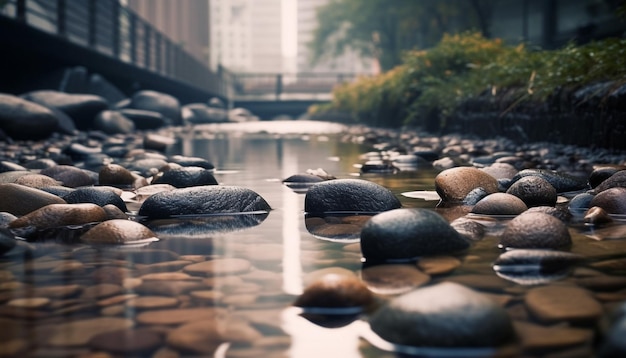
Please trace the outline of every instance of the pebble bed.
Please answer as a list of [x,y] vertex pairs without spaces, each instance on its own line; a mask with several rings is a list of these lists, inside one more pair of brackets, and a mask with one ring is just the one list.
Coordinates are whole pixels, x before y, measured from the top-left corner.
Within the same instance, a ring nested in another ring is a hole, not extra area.
[[[54,134],[46,140],[0,142],[2,213],[0,224],[0,356],[65,357],[176,357],[199,356],[258,357],[315,356],[395,356],[396,352],[437,356],[535,356],[574,357],[617,356],[626,354],[622,341],[626,295],[626,232],[623,223],[626,207],[619,177],[626,158],[622,153],[542,143],[520,145],[504,139],[481,140],[454,135],[441,137],[412,132],[349,127],[337,135],[297,135],[298,140],[351,144],[364,150],[357,154],[356,173],[294,172],[262,185],[279,186],[305,205],[298,209],[309,235],[298,243],[301,271],[299,291],[286,288],[282,271],[286,265],[283,244],[272,232],[264,233],[262,224],[277,208],[240,183],[228,183],[228,175],[213,183],[219,171],[208,158],[182,157],[176,146],[182,138],[209,140],[223,135],[212,127],[183,126],[107,136],[97,131],[83,131],[75,135]],[[223,188],[218,204],[209,207],[201,200],[188,206],[166,207],[173,200],[216,197],[210,186]],[[323,189],[340,182],[347,186],[338,202],[329,201]],[[593,190],[613,176],[612,195],[603,199]],[[350,196],[354,179],[375,184],[356,187],[355,196]],[[316,215],[303,215],[317,211],[317,205],[331,205]],[[278,141],[286,136],[264,134]],[[426,333],[409,327],[425,326]],[[218,233],[228,232],[227,241]]]

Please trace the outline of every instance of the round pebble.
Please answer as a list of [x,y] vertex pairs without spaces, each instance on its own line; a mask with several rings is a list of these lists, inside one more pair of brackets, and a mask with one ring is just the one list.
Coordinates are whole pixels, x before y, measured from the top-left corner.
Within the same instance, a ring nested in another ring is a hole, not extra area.
[[498,183],[496,179],[490,175],[476,168],[470,167],[455,167],[443,171],[435,177],[435,188],[440,197],[447,202],[462,202],[469,193],[478,188],[482,188],[487,194],[498,192]]
[[569,247],[572,242],[567,226],[560,220],[550,215],[542,213],[532,212],[521,214],[509,222],[500,236],[500,246],[504,248],[537,248],[556,249]]
[[367,261],[410,260],[421,256],[445,254],[467,249],[469,245],[467,241],[453,229],[445,219],[433,211],[425,209],[395,209],[375,215],[364,226],[361,232],[361,245],[362,253]]
[[80,237],[83,242],[91,244],[102,244],[106,245],[117,244],[131,244],[155,241],[157,236],[149,229],[143,225],[134,221],[115,219],[103,222],[92,228]]
[[476,205],[472,208],[471,212],[476,214],[489,215],[516,215],[520,214],[528,209],[527,205],[521,199],[514,195],[506,193],[494,193],[489,195],[488,195],[476,203]]
[[506,312],[491,299],[461,285],[448,282],[418,289],[394,298],[387,304],[373,314],[370,320],[371,329],[382,338],[390,342],[407,346],[428,347],[496,347],[512,342],[514,335],[512,324]]

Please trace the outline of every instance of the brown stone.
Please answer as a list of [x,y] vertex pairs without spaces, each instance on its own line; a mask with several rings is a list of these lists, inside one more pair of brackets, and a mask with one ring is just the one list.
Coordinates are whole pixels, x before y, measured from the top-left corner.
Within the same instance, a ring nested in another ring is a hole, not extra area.
[[81,203],[77,204],[50,204],[36,210],[13,221],[9,225],[10,228],[15,228],[31,226],[42,229],[73,225],[81,225],[94,222],[100,222],[106,220],[106,213],[101,207],[95,204],[87,203]]
[[101,283],[103,284],[98,284],[84,288],[82,293],[81,298],[87,298],[100,299],[112,296],[117,295],[123,292],[123,287],[117,284]]
[[522,321],[514,321],[514,326],[523,348],[528,351],[555,349],[585,344],[592,344],[594,335],[592,330],[577,328],[571,328],[566,326],[546,327]]
[[457,268],[461,266],[461,261],[453,256],[431,256],[429,257],[422,257],[417,261],[417,265],[420,270],[429,275],[436,275],[445,274],[451,272]]
[[154,241],[158,240],[153,232],[145,226],[137,222],[126,220],[115,219],[106,221],[99,224],[94,227],[81,236],[81,241],[91,244],[133,244]]
[[541,321],[548,323],[566,321],[588,323],[594,321],[600,317],[603,313],[602,307],[593,297],[590,292],[584,289],[573,286],[552,285],[534,288],[528,291],[525,298],[525,303],[531,314]]
[[29,297],[27,298],[17,298],[7,302],[8,306],[19,308],[26,308],[35,309],[42,308],[50,304],[50,299],[45,297]]
[[248,260],[237,258],[221,258],[199,263],[191,264],[185,267],[184,271],[190,274],[195,275],[215,276],[224,275],[240,274],[249,271],[251,268],[251,264]]
[[169,296],[175,297],[182,294],[185,294],[191,291],[201,289],[206,287],[201,281],[176,281],[154,280],[149,280],[143,281],[139,286],[135,287],[136,291],[142,294],[154,295]]
[[415,265],[395,264],[386,264],[384,265],[378,265],[365,268],[361,273],[361,277],[369,289],[374,293],[387,295],[404,293],[416,288],[430,281],[430,276],[420,271]]
[[138,297],[132,298],[126,301],[126,306],[134,308],[139,310],[152,309],[160,309],[171,308],[175,307],[179,304],[179,300],[173,297],[151,296],[142,296]]
[[57,347],[80,346],[86,345],[91,339],[99,334],[133,327],[133,321],[125,318],[103,317],[101,318],[96,318],[66,322],[55,325],[52,336],[48,340],[48,345]]
[[138,329],[125,329],[102,333],[94,336],[89,342],[89,346],[93,349],[106,351],[127,356],[132,355],[139,355],[151,352],[162,346],[164,339],[163,335],[153,330],[146,328],[140,328]]
[[0,196],[3,200],[0,200],[0,211],[8,212],[17,216],[22,216],[47,205],[52,204],[67,204],[64,200],[57,196],[41,190],[22,185],[11,183],[7,183],[5,184],[0,184]]
[[236,345],[250,345],[256,340],[263,336],[246,322],[241,320],[227,319],[225,320],[212,320],[192,322],[177,328],[170,333],[167,338],[168,345],[184,351],[202,354],[212,354],[221,343],[226,342],[230,342]]
[[214,320],[218,317],[223,317],[227,315],[226,311],[220,308],[201,307],[197,308],[173,309],[144,311],[136,316],[136,321],[141,324],[150,325],[176,325],[194,321],[209,320]]
[[440,172],[435,178],[435,188],[440,197],[445,201],[450,202],[460,202],[473,190],[480,187],[484,189],[489,194],[498,192],[498,184],[496,179],[490,175],[476,168],[470,167],[455,167]]

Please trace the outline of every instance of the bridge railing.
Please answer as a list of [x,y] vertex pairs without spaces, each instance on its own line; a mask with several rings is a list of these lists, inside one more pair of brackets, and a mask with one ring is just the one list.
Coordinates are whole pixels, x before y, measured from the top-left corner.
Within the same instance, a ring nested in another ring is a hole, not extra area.
[[164,35],[129,9],[123,6],[116,0],[0,0],[0,14],[41,30],[54,34],[66,40],[139,67],[189,84],[217,95],[226,96],[227,84],[220,74],[213,72],[203,63],[188,53],[180,46]]
[[360,74],[350,73],[305,73],[232,73],[230,80],[236,98],[265,98],[274,100],[304,98],[308,99],[321,98],[329,98],[333,89],[336,85],[351,81],[358,77]]

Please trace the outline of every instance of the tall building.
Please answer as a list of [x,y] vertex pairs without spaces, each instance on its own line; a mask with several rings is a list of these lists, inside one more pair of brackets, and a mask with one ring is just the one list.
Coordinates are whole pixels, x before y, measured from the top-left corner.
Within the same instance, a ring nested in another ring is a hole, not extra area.
[[297,2],[298,31],[297,48],[297,68],[298,72],[309,72],[326,73],[330,72],[359,73],[372,73],[374,69],[372,58],[364,58],[353,50],[348,50],[342,55],[333,59],[323,60],[313,65],[310,62],[311,52],[308,45],[312,40],[314,31],[318,27],[317,16],[317,12],[318,8],[327,4],[331,0],[293,0]]
[[282,43],[281,0],[211,0],[210,5],[211,63],[215,70],[219,64],[235,72],[262,73],[278,73],[283,72]]
[[146,20],[176,43],[180,45],[197,59],[203,63],[210,65],[209,46],[209,0],[125,0],[126,5],[140,16]]

